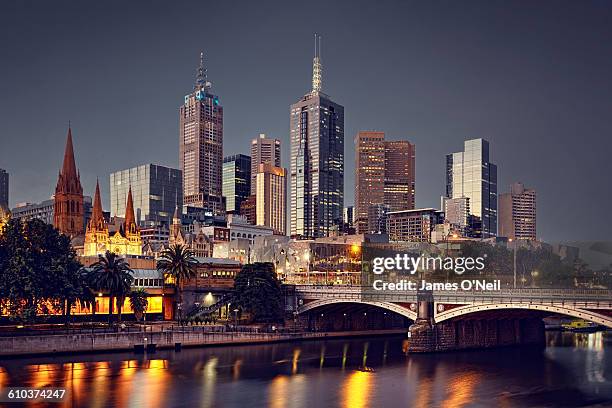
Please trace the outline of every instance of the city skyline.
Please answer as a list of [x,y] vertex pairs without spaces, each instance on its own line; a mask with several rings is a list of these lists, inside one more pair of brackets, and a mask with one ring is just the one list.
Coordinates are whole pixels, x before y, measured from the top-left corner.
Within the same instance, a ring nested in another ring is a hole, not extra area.
[[[366,90],[378,100],[385,100],[386,110],[379,104],[367,103],[348,87],[357,75],[346,67],[361,55],[341,30],[320,30],[324,37],[325,87],[346,110],[346,134],[353,135],[356,130],[375,129],[406,137],[418,145],[416,208],[437,206],[444,189],[443,159],[446,153],[459,150],[463,140],[482,137],[490,140],[492,160],[499,165],[498,193],[505,193],[512,180],[520,180],[538,190],[538,231],[541,239],[598,238],[596,216],[572,220],[561,214],[580,209],[586,195],[594,202],[610,202],[610,192],[596,185],[596,175],[608,173],[604,152],[609,151],[609,141],[602,137],[611,129],[603,115],[608,98],[594,90],[610,63],[610,56],[597,55],[598,45],[592,40],[611,39],[610,31],[597,16],[597,6],[574,6],[554,11],[560,22],[545,19],[541,28],[528,19],[532,31],[523,34],[534,41],[525,41],[516,30],[506,37],[487,24],[486,29],[508,42],[505,57],[528,57],[511,60],[517,65],[502,69],[493,62],[491,73],[480,64],[451,55],[448,66],[433,64],[458,51],[422,27],[412,28],[430,33],[419,43],[407,40],[405,29],[399,31],[398,39],[388,40],[395,45],[406,43],[409,52],[425,59],[414,58],[402,90],[413,90],[407,98],[417,100],[421,105],[409,101],[393,106],[391,79],[396,80],[407,62],[402,58],[399,69],[382,72],[369,63],[357,72],[370,74],[363,79],[377,85]],[[32,68],[32,62],[22,64],[41,44],[18,52],[14,44],[7,44],[8,58],[26,71],[18,74],[12,66],[0,68],[7,91],[1,107],[9,119],[0,124],[4,147],[0,155],[0,166],[11,174],[10,208],[23,201],[38,202],[51,196],[69,118],[73,121],[76,159],[83,178],[84,194],[91,195],[96,178],[105,179],[111,172],[151,162],[178,168],[176,108],[193,81],[197,56],[202,48],[226,112],[226,146],[223,155],[249,152],[242,146],[257,133],[264,132],[282,140],[284,164],[288,166],[289,126],[286,107],[307,87],[312,51],[311,35],[318,27],[290,31],[295,46],[266,47],[260,84],[245,83],[240,71],[214,41],[192,40],[183,52],[169,53],[174,64],[163,73],[176,82],[152,86],[151,79],[164,77],[158,68],[142,73],[152,62],[154,47],[123,66],[129,79],[138,73],[147,77],[149,84],[128,90],[99,74],[90,91],[83,92],[84,58],[90,55],[75,53],[64,61],[68,48],[60,43],[62,29],[41,42],[51,46],[32,61],[45,62],[45,78],[37,91],[51,102],[41,112],[41,121],[31,125],[16,108],[33,91],[24,86],[24,77]],[[544,48],[558,65],[549,63],[534,54],[543,43],[536,41],[545,27],[566,40],[559,29],[563,22],[574,28],[588,24],[569,21],[571,12],[579,13],[600,30],[571,31],[590,47],[583,49],[545,37],[557,47]],[[466,27],[471,15],[459,12],[455,29],[466,37],[457,38],[458,47],[470,51],[469,57],[492,56],[485,40]],[[274,106],[264,115],[250,114],[240,97],[266,89],[274,92],[268,103]],[[345,205],[353,204],[353,149],[349,142],[345,148]],[[391,61],[386,49],[374,49],[373,44],[385,38],[380,34],[367,41],[359,35],[360,53],[376,53],[386,61]],[[144,115],[124,115],[119,108],[130,112],[137,95],[151,97]],[[80,95],[103,112],[104,123],[75,105]],[[5,29],[15,29],[15,21],[24,22],[25,16],[18,6],[7,6],[2,15],[20,17],[3,25]],[[275,48],[294,57],[296,62],[276,68]],[[590,77],[581,76],[586,85],[570,79],[582,70],[578,60],[588,60]],[[519,79],[528,79],[527,84],[543,94],[538,96],[521,87],[516,93],[511,90]],[[124,141],[129,158],[103,146]],[[561,184],[573,184],[577,190],[570,198],[562,194]],[[433,18],[426,7],[412,5],[417,15]],[[470,40],[479,40],[485,51],[469,49]],[[579,91],[580,105],[562,89]],[[427,54],[427,46],[439,45],[440,55]],[[110,208],[107,186],[103,185],[104,208]],[[104,59],[116,76],[122,74],[110,59]],[[527,11],[519,8],[505,18],[516,18]],[[495,16],[493,6],[487,6],[480,13]],[[113,151],[111,156],[98,160],[99,151]],[[94,18],[90,35],[102,28]],[[26,35],[18,49],[35,41]],[[236,34],[230,38],[230,46],[243,37]],[[572,160],[580,166],[564,166],[559,163]],[[543,18],[543,10],[536,7],[536,18]],[[116,54],[103,47],[103,57]],[[70,37],[67,44],[74,46],[79,43]],[[582,143],[571,143],[576,134]],[[144,41],[135,36],[128,43]],[[493,94],[500,95],[487,107]],[[443,14],[438,25],[448,21]],[[514,48],[520,41],[521,53]],[[465,108],[456,104],[464,100]],[[35,11],[33,21],[40,18]]]

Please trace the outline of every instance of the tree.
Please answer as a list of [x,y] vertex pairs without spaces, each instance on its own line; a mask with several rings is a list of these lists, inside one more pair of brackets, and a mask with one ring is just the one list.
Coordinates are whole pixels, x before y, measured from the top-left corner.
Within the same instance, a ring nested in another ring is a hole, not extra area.
[[129,298],[131,307],[134,313],[137,320],[140,320],[143,316],[147,308],[148,304],[147,292],[143,288],[139,288],[130,292]]
[[77,260],[68,237],[59,233],[55,228],[38,219],[22,222],[13,218],[5,225],[3,233],[0,237],[0,301],[12,319],[24,323],[30,323],[35,321],[39,312],[47,313],[51,309],[62,311],[68,323],[71,306],[80,292],[80,270],[82,266]]
[[234,301],[237,306],[251,314],[255,322],[277,322],[283,320],[283,301],[281,285],[277,277],[272,263],[255,263],[243,266],[241,270],[236,277],[234,283]]
[[182,294],[184,282],[195,277],[198,263],[191,250],[180,244],[175,244],[164,250],[161,254],[157,262],[157,270],[162,272],[165,280],[168,276],[174,281],[178,296],[178,302],[175,302],[175,308],[179,304],[179,321],[182,317]]
[[110,251],[106,251],[105,255],[99,255],[98,261],[91,265],[91,271],[88,278],[92,288],[96,290],[107,292],[109,296],[109,325],[112,325],[113,304],[116,299],[118,311],[118,320],[121,321],[121,312],[122,306],[126,298],[130,291],[133,280],[133,272],[129,265],[125,259]]

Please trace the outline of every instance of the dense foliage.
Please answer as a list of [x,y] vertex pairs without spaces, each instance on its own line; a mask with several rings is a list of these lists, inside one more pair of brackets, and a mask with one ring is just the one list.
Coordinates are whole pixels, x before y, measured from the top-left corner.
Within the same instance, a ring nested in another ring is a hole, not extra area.
[[84,280],[82,265],[77,261],[76,255],[70,244],[69,238],[59,233],[56,229],[40,220],[36,219],[24,222],[12,219],[5,226],[0,238],[0,306],[12,320],[21,323],[35,322],[38,314],[46,314],[49,308],[62,311],[68,320],[71,306],[77,301],[86,302],[94,296]]
[[281,285],[277,277],[272,263],[255,263],[253,264],[244,265],[236,277],[234,284],[234,301],[237,306],[244,311],[250,314],[254,322],[278,322],[283,320],[283,299]]

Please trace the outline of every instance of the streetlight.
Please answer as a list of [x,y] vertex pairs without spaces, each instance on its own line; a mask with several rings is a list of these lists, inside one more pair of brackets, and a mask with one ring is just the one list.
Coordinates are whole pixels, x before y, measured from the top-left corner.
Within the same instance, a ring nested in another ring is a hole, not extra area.
[[513,238],[509,238],[508,241],[509,243],[513,243],[512,248],[513,246],[513,288],[516,289],[517,283],[517,276],[516,271],[517,273],[516,266],[516,242],[513,242]]

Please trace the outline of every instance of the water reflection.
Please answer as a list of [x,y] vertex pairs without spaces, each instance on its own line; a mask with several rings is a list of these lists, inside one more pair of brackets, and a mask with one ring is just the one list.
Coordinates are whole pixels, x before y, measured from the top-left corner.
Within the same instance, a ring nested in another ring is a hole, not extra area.
[[382,406],[448,407],[483,406],[553,406],[562,404],[569,406],[612,403],[612,355],[610,351],[610,335],[603,333],[581,334],[549,332],[546,350],[516,348],[423,355],[405,355],[402,351],[402,337],[380,338],[214,348],[186,349],[181,352],[161,351],[151,355],[138,356],[131,353],[50,357],[7,360],[0,363],[0,386],[65,387],[70,390],[68,399],[58,406],[118,407],[227,406],[305,407],[326,406],[359,407]]

